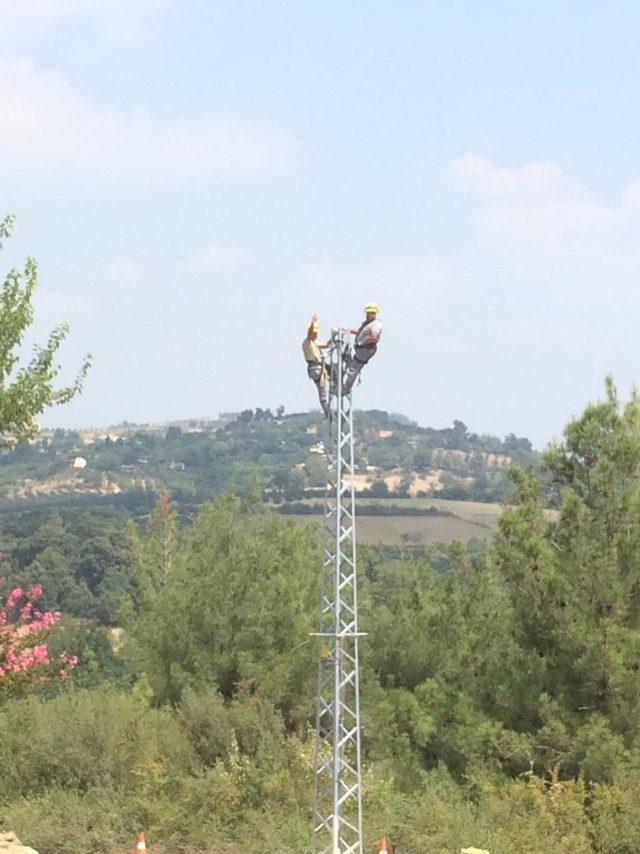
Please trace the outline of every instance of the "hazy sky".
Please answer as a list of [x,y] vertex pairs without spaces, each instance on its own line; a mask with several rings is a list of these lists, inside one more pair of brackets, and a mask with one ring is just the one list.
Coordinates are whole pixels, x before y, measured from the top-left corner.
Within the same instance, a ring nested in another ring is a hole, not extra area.
[[299,349],[309,315],[318,310],[322,328],[359,322],[365,300],[378,300],[385,326],[380,350],[355,393],[358,405],[404,412],[424,425],[444,426],[457,417],[479,432],[525,434],[541,446],[602,389],[604,374],[612,371],[624,394],[639,379],[640,309],[640,7],[637,2],[367,0],[260,2],[195,0],[0,0],[0,209],[17,213],[19,230],[0,258],[5,269],[31,252],[42,264],[37,331],[66,318],[74,327],[63,360],[71,368],[88,349],[96,361],[83,398],[44,417],[44,423],[76,426],[200,416],[261,405],[301,411],[317,404]]

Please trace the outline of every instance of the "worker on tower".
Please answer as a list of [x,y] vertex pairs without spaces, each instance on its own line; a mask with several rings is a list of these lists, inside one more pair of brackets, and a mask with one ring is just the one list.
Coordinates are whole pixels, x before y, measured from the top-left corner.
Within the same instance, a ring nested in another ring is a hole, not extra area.
[[362,369],[375,354],[382,330],[382,324],[377,318],[379,308],[377,304],[372,302],[367,304],[365,308],[365,319],[358,329],[349,329],[351,333],[355,335],[354,352],[347,368],[343,385],[343,394],[350,394],[354,383]]
[[309,378],[313,380],[316,385],[318,392],[319,401],[325,415],[329,415],[330,410],[329,401],[329,380],[327,367],[323,356],[322,351],[330,346],[329,342],[322,344],[317,342],[319,327],[315,315],[307,330],[307,335],[302,344],[303,355],[307,364],[307,371]]

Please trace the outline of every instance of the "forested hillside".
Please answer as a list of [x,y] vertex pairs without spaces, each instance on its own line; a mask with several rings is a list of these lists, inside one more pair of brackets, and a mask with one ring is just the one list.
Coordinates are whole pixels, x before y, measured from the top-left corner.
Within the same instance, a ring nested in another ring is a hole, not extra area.
[[[266,498],[277,503],[298,500],[321,493],[324,486],[323,442],[326,426],[324,418],[312,413],[285,415],[281,408],[276,414],[259,408],[211,421],[195,421],[161,427],[127,425],[80,432],[69,430],[42,431],[32,443],[20,445],[0,455],[0,509],[13,508],[12,500],[29,499],[29,506],[119,506],[134,513],[147,513],[154,494],[168,487],[179,504],[193,506],[218,494],[232,480],[241,492],[252,479],[258,478]],[[504,439],[472,433],[458,420],[448,429],[423,428],[401,416],[379,411],[358,412],[356,420],[356,490],[365,497],[437,497],[445,499],[499,501],[508,489],[507,465],[514,460],[526,465],[537,460],[529,441],[510,434]]]
[[[325,423],[317,414],[274,415],[259,409],[213,422],[188,422],[159,429],[125,425],[102,434],[58,430],[0,453],[0,480],[5,497],[0,503],[4,573],[23,584],[43,584],[45,606],[77,617],[95,620],[102,626],[118,626],[122,602],[131,599],[135,583],[127,557],[133,532],[146,525],[157,501],[164,507],[168,488],[182,520],[193,521],[203,500],[221,494],[231,483],[240,496],[248,493],[305,524],[322,511],[325,464],[321,438]],[[525,465],[539,462],[528,441],[510,435],[504,440],[472,434],[459,422],[444,430],[421,428],[402,417],[380,412],[358,412],[357,440],[360,531],[364,541],[403,546],[424,554],[426,541],[484,538],[495,528],[499,512],[488,504],[485,513],[459,502],[448,503],[442,496],[498,497],[509,489],[508,463],[517,457]],[[79,458],[84,465],[74,469]]]
[[[545,482],[542,490],[534,468],[511,467],[512,492],[494,539],[470,551],[460,544],[417,552],[388,547],[361,550],[362,655],[365,824],[369,851],[385,832],[398,852],[448,854],[470,844],[501,854],[517,851],[628,854],[640,848],[640,609],[640,400],[621,405],[611,384],[605,399],[568,425],[563,443],[544,452]],[[264,502],[259,490],[238,492],[228,488],[183,521],[167,495],[160,498],[147,522],[129,523],[124,537],[116,516],[51,516],[28,533],[9,530],[4,562],[5,587],[24,589],[45,577],[47,603],[66,612],[50,633],[49,646],[78,661],[63,680],[9,682],[0,701],[0,799],[4,821],[42,852],[125,852],[139,826],[146,829],[154,851],[305,852],[309,850],[316,646],[309,637],[316,620],[320,555],[314,529],[298,526]],[[546,512],[549,481],[559,497],[557,515]]]

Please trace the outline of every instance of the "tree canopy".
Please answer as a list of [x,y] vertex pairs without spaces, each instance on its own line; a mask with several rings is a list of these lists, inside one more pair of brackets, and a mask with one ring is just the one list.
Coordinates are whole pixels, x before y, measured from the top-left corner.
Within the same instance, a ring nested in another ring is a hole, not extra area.
[[[25,362],[21,362],[21,350],[27,332],[33,321],[33,295],[38,283],[38,269],[36,259],[29,257],[22,269],[14,268],[9,271],[0,289],[0,445],[6,445],[32,438],[38,433],[37,416],[50,406],[67,403],[81,391],[90,365],[90,356],[85,357],[73,381],[68,385],[56,386],[56,380],[61,368],[57,362],[58,352],[69,331],[68,323],[63,322],[53,328],[45,344],[34,346],[32,357]],[[0,245],[12,232],[14,221],[13,216],[7,216],[0,224]]]
[[[471,844],[498,853],[563,851],[569,854],[632,854],[640,845],[640,401],[635,393],[623,404],[610,380],[604,397],[568,424],[562,440],[545,451],[546,474],[515,464],[510,471],[512,493],[504,506],[497,535],[482,547],[453,546],[435,552],[369,547],[360,552],[362,699],[366,845],[371,846],[385,832],[400,852],[444,854]],[[214,842],[232,852],[262,852],[276,837],[283,851],[307,852],[309,841],[316,647],[309,637],[317,617],[320,550],[314,531],[290,524],[250,493],[242,497],[229,489],[184,520],[165,494],[142,526],[131,525],[122,541],[91,521],[54,516],[15,537],[9,560],[24,568],[39,567],[68,584],[60,568],[72,561],[76,586],[102,601],[103,591],[117,592],[118,627],[98,627],[95,610],[69,620],[63,644],[79,661],[63,685],[33,687],[33,696],[0,706],[0,794],[4,813],[22,835],[54,852],[62,813],[76,849],[90,826],[92,846],[122,844],[138,825],[148,827],[157,851],[205,850]]]

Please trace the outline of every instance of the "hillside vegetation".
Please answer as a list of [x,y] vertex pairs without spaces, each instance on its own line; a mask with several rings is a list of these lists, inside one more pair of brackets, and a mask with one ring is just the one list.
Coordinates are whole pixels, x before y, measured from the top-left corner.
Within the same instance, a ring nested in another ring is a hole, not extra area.
[[[459,544],[420,551],[390,546],[361,549],[362,686],[365,816],[368,851],[385,832],[400,853],[449,854],[471,844],[498,854],[558,851],[573,854],[630,854],[640,847],[640,400],[621,406],[609,384],[607,398],[567,426],[564,442],[545,451],[544,464],[560,500],[557,514],[546,512],[548,486],[541,488],[534,471],[513,467],[511,502],[502,512],[495,538],[470,550]],[[142,528],[130,523],[127,536],[112,539],[107,517],[101,534],[95,514],[51,517],[48,531],[17,532],[4,564],[12,585],[44,574],[76,616],[67,615],[52,633],[51,644],[80,657],[67,681],[26,687],[0,703],[0,802],[4,819],[27,842],[43,853],[125,851],[141,826],[157,851],[309,852],[316,644],[309,638],[317,616],[320,552],[315,532],[273,511],[256,490],[240,495],[228,488],[184,522],[165,495]]]
[[[149,510],[149,496],[169,487],[180,504],[193,505],[216,496],[232,480],[241,491],[257,476],[267,497],[274,502],[292,501],[320,494],[324,486],[323,441],[327,422],[317,414],[274,415],[268,410],[256,409],[214,421],[188,422],[161,427],[126,425],[91,431],[43,430],[35,440],[0,454],[0,510],[12,500],[30,498],[30,506],[68,506],[71,500],[86,505],[115,504],[140,511]],[[405,418],[380,411],[358,412],[356,419],[356,490],[369,497],[430,497],[491,502],[501,500],[508,488],[508,465],[514,461],[527,465],[537,461],[529,440],[509,435],[504,440],[470,433],[460,420],[447,429],[423,428]]]

